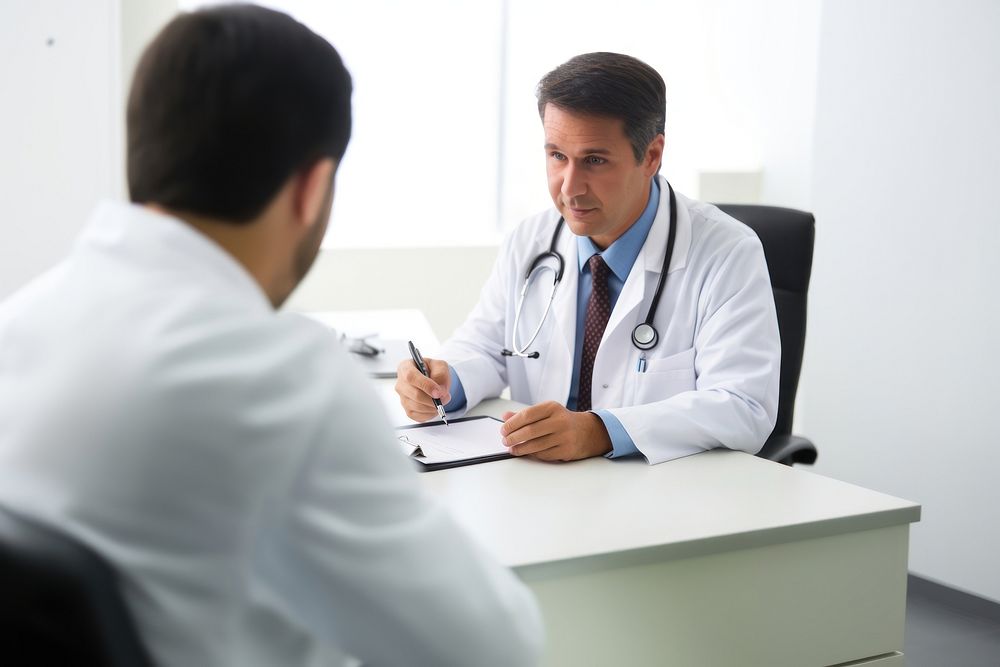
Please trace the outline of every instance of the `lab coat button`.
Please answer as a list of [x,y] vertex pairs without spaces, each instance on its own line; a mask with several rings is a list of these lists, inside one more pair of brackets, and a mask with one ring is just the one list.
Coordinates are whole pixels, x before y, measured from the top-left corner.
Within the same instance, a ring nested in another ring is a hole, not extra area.
[[602,384],[602,387],[605,389],[609,388],[609,385],[605,383],[606,384]]

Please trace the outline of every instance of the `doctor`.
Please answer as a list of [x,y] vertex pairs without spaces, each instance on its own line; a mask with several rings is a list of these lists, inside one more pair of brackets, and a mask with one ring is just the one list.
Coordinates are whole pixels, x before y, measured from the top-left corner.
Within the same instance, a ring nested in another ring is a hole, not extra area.
[[544,147],[549,190],[555,207],[526,220],[505,240],[480,300],[466,321],[443,347],[442,360],[427,360],[431,376],[425,379],[407,361],[400,364],[396,389],[410,418],[423,421],[435,416],[432,398],[440,398],[455,416],[509,386],[512,399],[530,406],[504,415],[502,432],[511,453],[547,460],[570,460],[603,455],[614,458],[640,454],[653,464],[721,446],[756,453],[773,428],[777,409],[780,348],[774,303],[762,247],[753,231],[714,207],[682,196],[658,173],[664,153],[665,83],[656,71],[635,58],[610,52],[576,56],[544,77],[537,88],[538,106],[544,130]]

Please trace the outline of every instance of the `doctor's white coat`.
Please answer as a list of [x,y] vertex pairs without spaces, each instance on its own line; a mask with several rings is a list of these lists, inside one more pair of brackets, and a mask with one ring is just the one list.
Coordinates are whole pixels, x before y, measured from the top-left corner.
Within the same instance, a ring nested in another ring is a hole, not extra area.
[[[669,225],[669,199],[666,181],[658,175],[661,195],[655,221],[616,302],[595,359],[592,389],[593,409],[609,409],[651,464],[723,446],[756,454],[773,428],[776,419],[780,363],[780,344],[773,296],[761,243],[752,230],[710,205],[677,194],[677,228],[674,252],[654,323],[660,337],[657,347],[643,353],[631,343],[631,331],[645,319],[662,268]],[[501,349],[511,347],[515,310],[527,270],[536,256],[548,250],[559,214],[554,209],[525,220],[505,240],[493,270],[471,315],[445,344],[441,356],[454,367],[463,384],[470,408],[510,386],[512,400],[530,405],[550,400],[565,404],[569,394],[575,341],[578,279],[577,239],[565,226],[559,235],[558,250],[565,260],[565,272],[555,294],[552,309],[530,350],[541,352],[538,359],[501,356]],[[520,321],[519,344],[525,342],[541,319],[550,291],[548,274],[544,274],[528,289]],[[646,355],[646,372],[639,372],[640,356]]]

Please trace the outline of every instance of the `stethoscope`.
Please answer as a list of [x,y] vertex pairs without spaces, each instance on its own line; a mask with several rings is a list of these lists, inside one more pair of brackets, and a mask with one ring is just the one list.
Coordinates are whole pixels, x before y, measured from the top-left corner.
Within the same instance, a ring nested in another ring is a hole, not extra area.
[[[503,356],[537,359],[540,355],[539,351],[528,352],[540,331],[551,309],[556,290],[563,276],[565,265],[564,259],[556,249],[559,235],[564,223],[564,217],[559,218],[551,240],[549,249],[535,257],[528,269],[520,294],[514,319],[510,350],[506,348],[501,351]],[[634,328],[631,337],[633,345],[642,352],[657,346],[659,335],[653,324],[657,307],[667,279],[667,274],[674,246],[676,227],[676,198],[671,186],[667,183],[669,198],[669,227],[666,251],[656,289],[645,320]],[[553,280],[547,304],[540,321],[528,340],[523,346],[518,344],[519,323],[527,291],[531,283],[546,271],[553,273]],[[549,264],[550,259],[555,261],[557,269]]]

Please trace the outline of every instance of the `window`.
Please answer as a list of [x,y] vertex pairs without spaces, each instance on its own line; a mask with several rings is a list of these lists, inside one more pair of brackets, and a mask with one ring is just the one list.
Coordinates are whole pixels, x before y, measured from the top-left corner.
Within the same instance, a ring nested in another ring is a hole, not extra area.
[[[793,18],[781,19],[777,9],[793,0],[763,0],[742,4],[733,0],[580,0],[570,3],[541,0],[422,0],[370,0],[366,2],[271,0],[265,4],[291,14],[328,39],[339,50],[354,79],[354,135],[338,175],[333,217],[325,245],[336,247],[434,246],[494,244],[523,218],[551,205],[544,176],[543,139],[534,93],[538,80],[549,70],[578,53],[603,50],[630,53],[659,70],[667,85],[666,153],[662,171],[679,191],[697,197],[700,171],[754,171],[761,168],[761,136],[780,132],[768,114],[787,99],[762,94],[784,83],[782,70],[761,67],[762,42],[797,30]],[[192,8],[203,3],[181,0],[181,8]]]
[[367,0],[363,2],[324,2],[285,0],[265,3],[287,12],[333,43],[354,78],[354,122],[352,139],[338,173],[332,220],[324,245],[336,247],[491,244],[498,241],[498,149],[501,52],[501,0],[410,2],[399,0]]

